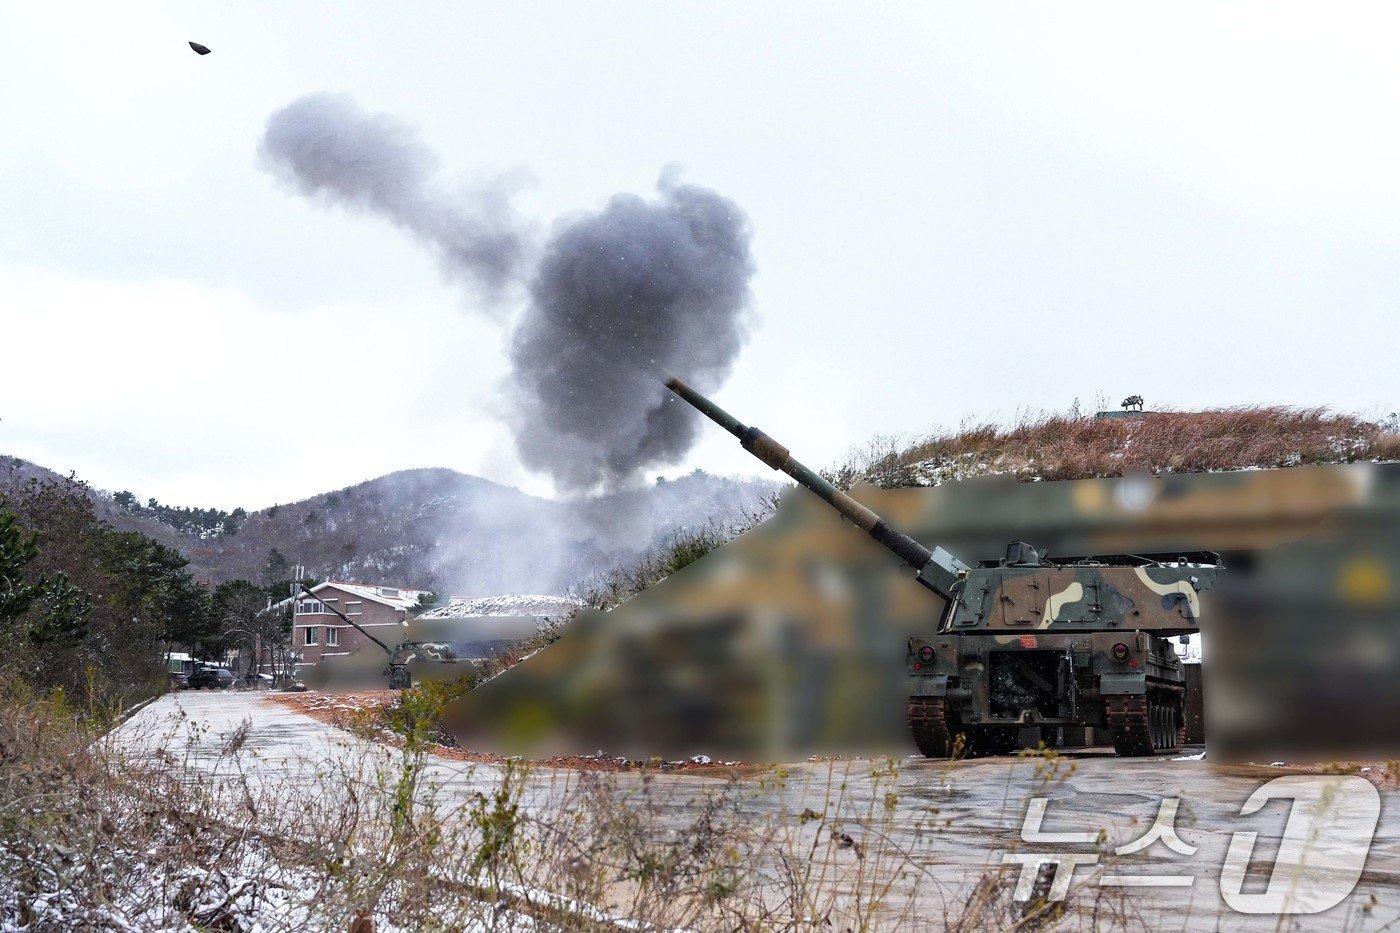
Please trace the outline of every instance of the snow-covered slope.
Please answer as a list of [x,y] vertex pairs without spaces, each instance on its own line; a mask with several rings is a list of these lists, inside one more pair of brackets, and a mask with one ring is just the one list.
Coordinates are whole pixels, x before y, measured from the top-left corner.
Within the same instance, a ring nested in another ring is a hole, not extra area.
[[479,597],[455,597],[447,604],[421,614],[418,618],[426,620],[435,620],[495,616],[539,616],[561,620],[583,604],[579,601],[569,597],[542,595],[499,595]]

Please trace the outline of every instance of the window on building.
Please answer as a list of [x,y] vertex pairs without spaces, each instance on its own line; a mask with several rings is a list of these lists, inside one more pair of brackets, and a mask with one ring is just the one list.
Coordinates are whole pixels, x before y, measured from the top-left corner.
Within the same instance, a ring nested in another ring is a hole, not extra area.
[[339,629],[328,627],[326,634],[326,646],[331,647],[339,647]]
[[387,587],[380,587],[380,594],[387,598],[397,598],[401,595],[399,589]]
[[305,628],[304,644],[308,646],[313,646],[318,644],[318,639],[319,627],[315,626],[309,626]]
[[363,614],[363,605],[362,601],[348,601],[346,605],[346,614],[351,616]]
[[310,599],[300,600],[297,606],[297,614],[316,614],[324,612],[324,607],[321,601]]

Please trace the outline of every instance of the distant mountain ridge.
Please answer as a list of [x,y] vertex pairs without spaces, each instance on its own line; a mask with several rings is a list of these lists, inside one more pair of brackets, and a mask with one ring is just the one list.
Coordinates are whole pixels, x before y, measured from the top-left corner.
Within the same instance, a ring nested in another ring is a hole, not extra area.
[[[728,521],[761,509],[780,486],[767,480],[718,477],[698,471],[678,479],[585,500],[563,502],[548,500],[478,477],[443,468],[426,468],[395,472],[341,489],[248,513],[232,535],[180,531],[150,514],[124,509],[109,491],[89,490],[99,516],[120,530],[136,530],[182,553],[195,577],[215,583],[241,578],[259,582],[279,577],[267,564],[274,549],[290,565],[304,565],[316,577],[387,583],[460,595],[515,593],[560,594],[595,572],[629,561],[679,528]],[[31,480],[66,481],[62,475],[19,458],[0,456],[0,491]]]

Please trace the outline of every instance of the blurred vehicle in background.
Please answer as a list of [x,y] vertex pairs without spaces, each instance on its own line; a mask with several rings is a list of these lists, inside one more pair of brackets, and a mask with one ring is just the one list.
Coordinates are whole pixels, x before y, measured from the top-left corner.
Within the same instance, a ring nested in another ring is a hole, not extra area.
[[234,683],[235,677],[229,669],[210,664],[198,664],[188,678],[187,686],[191,689],[221,689],[229,687]]

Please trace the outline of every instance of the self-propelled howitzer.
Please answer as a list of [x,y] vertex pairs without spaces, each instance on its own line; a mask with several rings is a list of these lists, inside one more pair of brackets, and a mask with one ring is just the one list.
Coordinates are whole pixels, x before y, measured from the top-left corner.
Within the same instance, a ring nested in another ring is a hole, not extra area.
[[738,438],[745,449],[820,497],[915,571],[917,581],[947,602],[927,631],[909,638],[906,668],[909,678],[908,722],[918,748],[927,756],[1004,753],[1029,736],[1055,745],[1066,727],[1104,729],[1120,755],[1144,755],[1177,751],[1184,738],[1185,680],[1183,667],[1169,639],[1199,632],[1200,594],[1213,584],[1218,562],[1214,554],[1164,561],[1129,554],[1048,561],[1045,554],[1022,542],[1011,542],[1003,559],[971,566],[941,547],[926,548],[796,460],[786,448],[756,428],[745,425],[676,378],[665,383],[670,390]]

